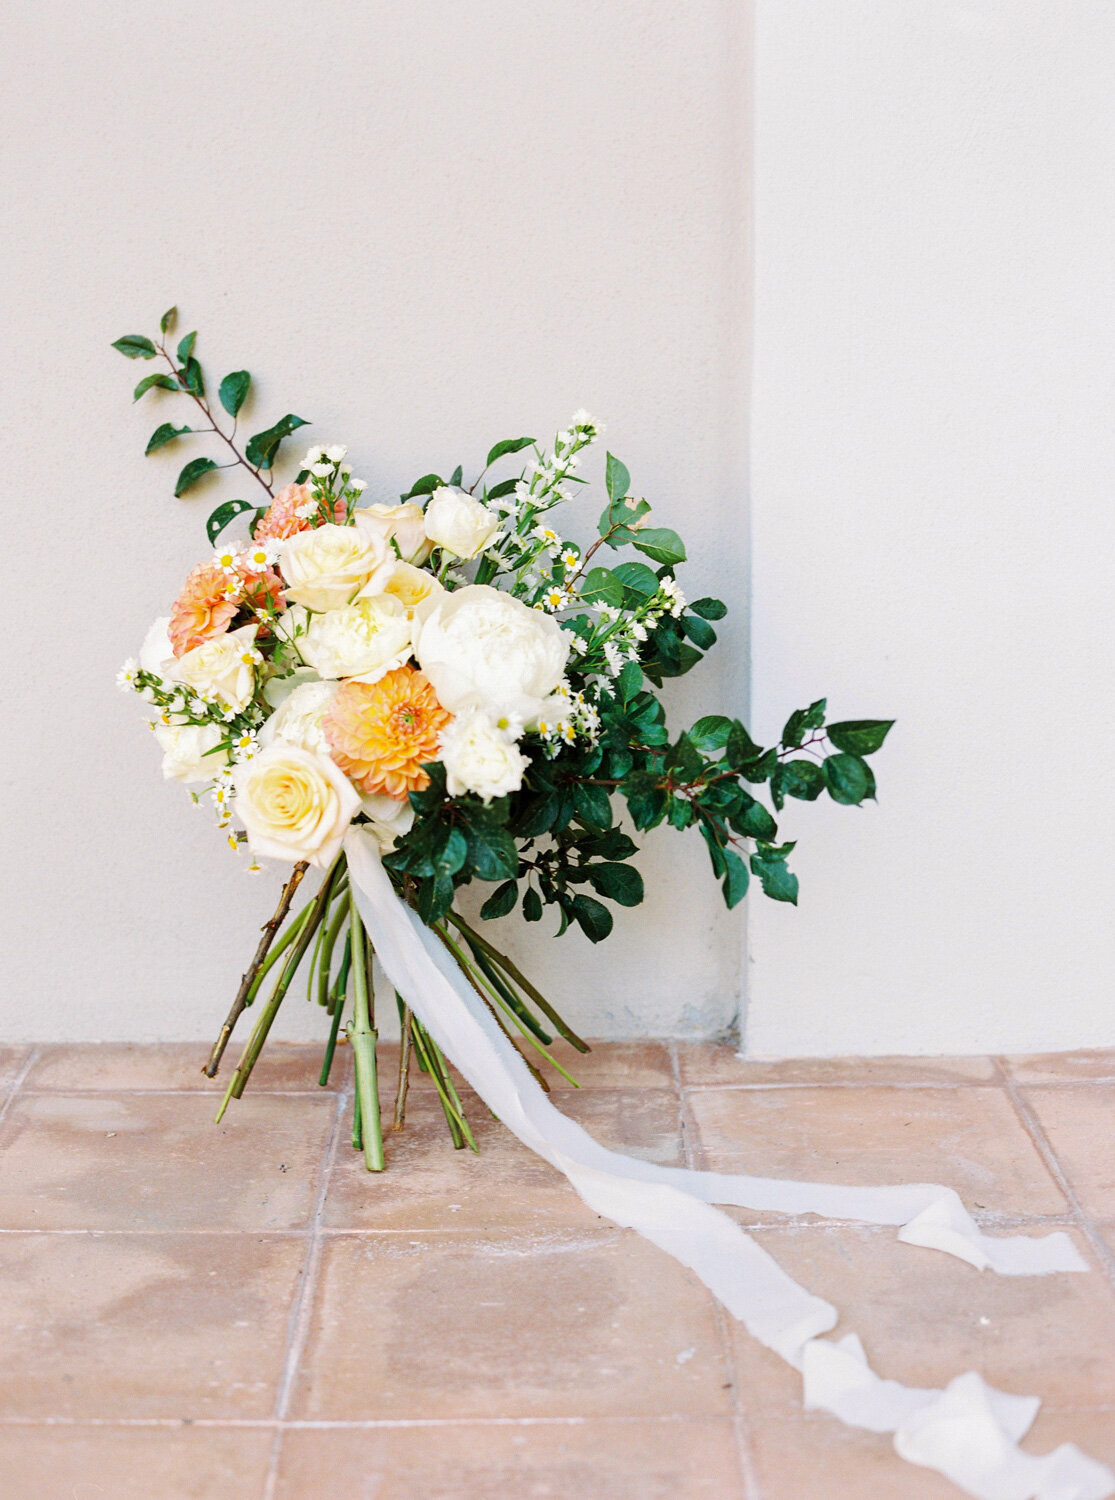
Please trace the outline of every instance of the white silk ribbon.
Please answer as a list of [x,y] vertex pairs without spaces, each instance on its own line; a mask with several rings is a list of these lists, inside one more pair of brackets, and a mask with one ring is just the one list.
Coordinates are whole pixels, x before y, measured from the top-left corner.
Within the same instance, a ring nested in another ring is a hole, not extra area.
[[1103,1500],[1115,1492],[1115,1474],[1067,1443],[1039,1459],[1017,1447],[1038,1413],[1039,1400],[995,1391],[974,1372],[958,1376],[943,1390],[910,1388],[875,1375],[855,1334],[836,1341],[820,1338],[837,1324],[837,1310],[799,1285],[731,1218],[710,1205],[718,1203],[795,1215],[808,1214],[899,1227],[898,1239],[955,1255],[973,1266],[1006,1275],[1039,1275],[1088,1270],[1066,1233],[1000,1238],[982,1234],[953,1189],[927,1184],[860,1188],[668,1168],[607,1150],[554,1107],[441,941],[396,894],[371,837],[354,827],[345,840],[352,890],[384,973],[449,1059],[508,1130],[562,1172],[593,1211],[644,1236],[691,1269],[753,1336],[802,1372],[804,1406],[828,1411],[849,1425],[892,1434],[895,1449],[906,1461],[940,1471],[976,1500]]

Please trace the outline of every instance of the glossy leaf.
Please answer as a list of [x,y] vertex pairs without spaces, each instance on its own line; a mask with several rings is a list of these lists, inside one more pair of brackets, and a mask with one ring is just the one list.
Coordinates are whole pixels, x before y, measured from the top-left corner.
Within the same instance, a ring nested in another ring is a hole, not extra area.
[[504,440],[495,444],[488,452],[485,467],[489,467],[500,458],[508,454],[513,454],[533,445],[536,440],[530,437],[522,437],[514,439]]
[[724,870],[723,889],[725,901],[729,909],[734,908],[746,895],[749,884],[749,872],[745,863],[733,849],[723,849]]
[[589,865],[587,869],[589,881],[598,894],[627,907],[637,906],[644,898],[644,884],[640,874],[632,865],[608,862]]
[[237,516],[256,509],[250,502],[243,500],[232,500],[222,504],[211,513],[206,522],[206,530],[210,544],[215,544],[217,537]]
[[609,935],[613,927],[613,919],[610,912],[598,901],[591,897],[578,894],[572,898],[572,910],[574,918],[585,934],[594,943],[600,942]]
[[190,433],[194,430],[187,426],[176,428],[172,423],[164,423],[156,429],[149,440],[145,450],[145,455],[149,455],[180,436]]
[[517,882],[511,878],[497,887],[480,908],[480,916],[486,920],[492,920],[509,914],[515,907],[518,889]]
[[868,767],[857,755],[839,753],[825,759],[823,763],[823,774],[830,796],[839,803],[846,805],[858,805],[870,794],[873,784]]
[[172,331],[177,317],[177,307],[172,305],[162,316],[160,320],[160,330],[164,335]]
[[661,564],[674,565],[685,561],[687,554],[683,543],[675,531],[667,528],[647,528],[636,533],[633,544],[637,549]]
[[623,499],[628,494],[630,486],[630,475],[626,466],[609,452],[606,458],[606,487],[609,498],[613,503]]
[[235,418],[243,405],[249,390],[251,382],[251,374],[244,369],[227,374],[222,381],[218,393],[220,402],[225,411]]
[[607,568],[597,567],[590,571],[580,588],[581,597],[587,602],[603,603],[618,608],[622,607],[624,600],[624,584]]
[[445,482],[439,475],[431,473],[423,476],[416,481],[408,492],[399,497],[404,502],[415,497],[432,494],[435,489],[443,486]]
[[859,721],[843,721],[829,726],[827,731],[828,737],[838,750],[861,756],[873,753],[881,748],[894,721],[863,720]]
[[714,621],[724,618],[728,612],[726,604],[715,598],[707,597],[695,601],[688,606],[691,611],[707,620]]
[[127,357],[133,359],[138,358],[149,359],[155,357],[159,351],[151,340],[141,335],[127,335],[113,342],[112,346]]
[[249,463],[259,468],[269,469],[273,467],[278,449],[282,441],[297,429],[308,424],[307,420],[293,414],[287,414],[270,428],[254,435],[250,438],[245,449],[245,456]]
[[175,484],[174,493],[176,497],[180,497],[190,488],[206,475],[218,467],[215,461],[210,458],[200,457],[192,460],[182,469]]
[[192,356],[193,348],[196,341],[197,334],[196,330],[182,337],[177,346],[177,357],[180,364],[186,364]]
[[479,878],[486,880],[503,880],[516,878],[518,871],[518,854],[513,838],[507,830],[492,823],[480,822],[472,825],[468,831],[468,856],[472,869]]
[[527,922],[536,922],[542,918],[542,904],[540,896],[534,888],[530,887],[524,893],[522,905],[523,915]]
[[652,569],[645,564],[633,561],[628,561],[617,565],[613,572],[614,576],[622,581],[625,587],[644,599],[652,598],[658,592],[659,582],[657,576]]
[[698,616],[690,614],[686,614],[681,617],[681,625],[685,634],[699,649],[706,651],[716,643],[717,635],[714,629],[703,619]]
[[174,392],[180,389],[176,380],[168,374],[153,374],[142,378],[136,386],[133,397],[133,401],[137,401],[149,391],[154,388],[166,389]]

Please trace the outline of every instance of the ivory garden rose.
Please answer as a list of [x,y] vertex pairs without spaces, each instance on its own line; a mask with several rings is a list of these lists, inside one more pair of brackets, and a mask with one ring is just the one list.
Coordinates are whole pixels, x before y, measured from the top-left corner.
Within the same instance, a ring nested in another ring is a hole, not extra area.
[[411,654],[411,623],[403,603],[395,596],[385,593],[368,597],[358,597],[352,604],[312,617],[300,646],[301,657],[324,678],[336,679],[358,677],[369,683],[406,661]]
[[177,680],[191,688],[202,698],[214,700],[233,713],[241,712],[252,701],[255,685],[255,665],[261,660],[255,642],[258,626],[246,625],[237,630],[216,637],[186,652],[178,658],[175,674]]
[[279,557],[279,566],[285,582],[287,599],[318,613],[348,605],[378,568],[388,560],[387,545],[380,534],[351,526],[326,523],[313,529],[297,533],[284,542]]
[[475,558],[495,541],[500,529],[500,517],[469,494],[457,488],[443,486],[434,490],[425,512],[425,531],[429,539],[462,560]]
[[422,508],[413,502],[405,502],[397,505],[376,504],[354,510],[353,521],[357,527],[371,534],[378,535],[387,546],[389,555],[416,567],[427,561],[433,550],[434,544],[427,534]]
[[330,866],[340,850],[345,832],[361,805],[358,792],[341,770],[329,757],[290,745],[275,744],[236,766],[233,777],[237,813],[246,828],[249,846],[255,854],[289,861],[303,860],[320,869]]

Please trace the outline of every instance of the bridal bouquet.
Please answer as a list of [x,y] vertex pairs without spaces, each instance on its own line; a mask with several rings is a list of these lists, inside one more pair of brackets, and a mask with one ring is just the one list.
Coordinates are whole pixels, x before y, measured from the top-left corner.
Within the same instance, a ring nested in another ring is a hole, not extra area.
[[[237,424],[252,390],[247,370],[225,375],[213,399],[190,332],[170,348],[174,309],[162,317],[158,339],[130,334],[113,345],[126,357],[166,366],[140,379],[134,397],[171,392],[192,407],[190,424],[160,423],[146,453],[203,441],[224,457],[190,456],[174,487],[182,497],[220,470],[257,488],[256,500],[226,499],[207,518],[209,548],[119,678],[150,707],[164,773],[210,804],[232,847],[294,866],[205,1069],[213,1077],[237,1017],[271,986],[222,1104],[240,1095],[298,969],[329,1020],[322,1079],[325,1083],[344,1016],[354,1055],[358,1108],[355,1132],[370,1170],[383,1167],[371,946],[350,885],[344,839],[355,824],[374,840],[397,893],[419,916],[503,1027],[560,1070],[548,1048],[554,1032],[586,1048],[527,978],[455,908],[457,889],[474,881],[491,886],[479,915],[540,921],[552,908],[559,934],[575,923],[594,944],[610,934],[613,905],[635,907],[644,896],[633,837],[662,823],[699,832],[728,907],[738,904],[753,878],[769,898],[795,903],[799,888],[774,816],[789,798],[858,805],[875,792],[867,757],[884,743],[889,721],[827,723],[824,699],[791,713],[777,746],[757,745],[739,719],[714,713],[672,736],[658,689],[699,664],[727,607],[714,597],[688,601],[676,575],[687,554],[678,533],[656,523],[649,500],[633,492],[627,467],[607,454],[604,505],[588,545],[565,537],[554,513],[571,504],[577,533],[585,534],[582,458],[603,429],[583,410],[545,448],[526,436],[494,443],[479,473],[423,474],[396,503],[371,502],[342,445],[311,446],[291,483],[275,481],[282,445],[306,420],[291,413],[240,443]],[[411,1053],[437,1086],[455,1145],[473,1140],[442,1051],[399,996],[402,1042],[395,1125],[402,1126]],[[316,894],[293,915],[294,895],[308,866],[322,871]]]

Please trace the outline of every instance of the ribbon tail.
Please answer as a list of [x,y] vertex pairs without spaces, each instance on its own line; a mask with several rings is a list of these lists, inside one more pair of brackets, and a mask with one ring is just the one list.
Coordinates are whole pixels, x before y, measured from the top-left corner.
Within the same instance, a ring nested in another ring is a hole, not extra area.
[[978,1500],[1103,1500],[1115,1492],[1115,1475],[1068,1444],[1039,1459],[1017,1447],[1039,1406],[1038,1400],[993,1391],[973,1371],[959,1377],[943,1391],[908,1388],[873,1373],[855,1336],[835,1342],[819,1337],[837,1324],[836,1309],[798,1284],[741,1227],[711,1204],[728,1203],[785,1213],[809,1213],[901,1226],[899,1239],[944,1251],[1006,1275],[1087,1270],[1066,1235],[997,1240],[981,1234],[954,1191],[932,1184],[865,1189],[665,1168],[608,1151],[553,1106],[437,937],[396,895],[373,840],[354,827],[345,840],[353,893],[385,973],[447,1057],[509,1130],[566,1176],[583,1200],[600,1215],[636,1230],[692,1270],[752,1335],[802,1372],[806,1406],[830,1411],[849,1425],[894,1434],[895,1449],[909,1462],[936,1469]]

